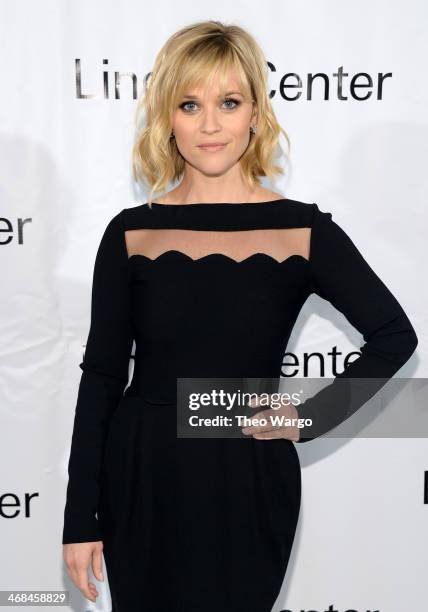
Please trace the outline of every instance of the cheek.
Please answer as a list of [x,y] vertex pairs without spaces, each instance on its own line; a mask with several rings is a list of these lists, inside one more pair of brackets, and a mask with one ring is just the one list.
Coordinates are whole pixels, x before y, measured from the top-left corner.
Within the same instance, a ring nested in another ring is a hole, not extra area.
[[174,126],[174,130],[176,137],[180,142],[183,147],[190,146],[197,140],[197,130],[196,126],[190,121],[177,121]]
[[232,138],[234,142],[234,147],[236,151],[242,152],[248,145],[250,136],[249,131],[249,127],[248,129],[246,125],[239,128],[240,129],[235,129],[233,133]]
[[172,128],[176,134],[182,133],[186,133],[189,129],[191,122],[188,121],[188,117],[184,117],[182,112],[176,111],[173,117],[172,124]]
[[236,140],[244,140],[248,139],[249,135],[249,121],[247,117],[240,117],[230,122],[229,129],[230,133],[234,136]]

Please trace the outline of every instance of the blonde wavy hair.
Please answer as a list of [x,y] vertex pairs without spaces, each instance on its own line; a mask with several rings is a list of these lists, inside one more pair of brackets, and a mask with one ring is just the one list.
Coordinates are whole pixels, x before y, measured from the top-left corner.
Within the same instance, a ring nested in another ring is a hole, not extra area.
[[[229,71],[235,71],[242,92],[246,101],[253,101],[258,111],[257,130],[239,161],[244,176],[250,186],[260,185],[259,176],[276,176],[284,173],[282,167],[274,164],[274,158],[277,150],[283,151],[279,145],[280,132],[284,135],[290,148],[289,137],[276,119],[268,94],[268,71],[266,59],[259,45],[249,33],[237,25],[227,25],[217,21],[209,20],[194,23],[181,29],[172,35],[163,46],[156,57],[150,79],[146,81],[142,98],[138,101],[135,117],[136,135],[132,150],[132,171],[134,180],[146,183],[149,189],[148,203],[150,207],[155,192],[164,192],[170,182],[177,180],[183,175],[185,162],[171,136],[173,114],[184,93],[192,87],[201,83],[210,84],[217,69],[219,73],[220,91],[224,94],[226,90]],[[139,124],[143,113],[145,123]]]

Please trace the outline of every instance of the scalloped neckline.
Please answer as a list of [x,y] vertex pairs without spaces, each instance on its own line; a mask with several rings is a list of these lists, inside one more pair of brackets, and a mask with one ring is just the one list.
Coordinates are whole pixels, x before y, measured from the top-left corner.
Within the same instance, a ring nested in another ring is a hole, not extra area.
[[176,249],[170,249],[163,252],[154,258],[151,258],[144,254],[138,253],[134,253],[128,257],[128,263],[134,259],[136,260],[141,259],[151,263],[159,262],[164,259],[177,258],[189,263],[200,263],[211,260],[221,260],[238,265],[252,262],[256,260],[262,260],[275,265],[281,266],[290,260],[294,259],[303,260],[306,264],[309,261],[302,255],[294,253],[286,257],[280,261],[268,254],[263,252],[257,252],[250,255],[241,260],[237,260],[223,253],[219,252],[209,253],[198,258],[193,258],[186,253]]

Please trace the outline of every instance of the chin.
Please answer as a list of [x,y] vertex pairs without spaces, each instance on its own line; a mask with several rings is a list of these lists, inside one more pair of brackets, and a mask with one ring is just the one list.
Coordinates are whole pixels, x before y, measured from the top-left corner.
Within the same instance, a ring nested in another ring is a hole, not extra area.
[[230,164],[224,163],[215,163],[200,165],[199,166],[200,171],[206,174],[223,174],[230,170],[236,162],[231,162]]

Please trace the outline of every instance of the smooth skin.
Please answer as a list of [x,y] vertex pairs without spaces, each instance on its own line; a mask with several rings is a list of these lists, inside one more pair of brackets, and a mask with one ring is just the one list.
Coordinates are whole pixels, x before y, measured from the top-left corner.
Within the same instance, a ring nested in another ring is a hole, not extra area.
[[[218,77],[214,78],[212,89],[201,87],[194,87],[179,103],[173,114],[172,129],[178,149],[185,161],[185,167],[182,181],[178,186],[156,201],[161,204],[225,203],[265,202],[284,198],[281,194],[258,186],[251,188],[247,183],[238,163],[248,146],[251,138],[250,126],[257,126],[257,110],[255,102],[245,99],[239,88],[238,82],[234,74],[230,73],[228,82],[227,95],[219,98]],[[91,563],[93,573],[97,580],[103,581],[102,568],[103,541],[63,544],[63,555],[70,578],[86,598],[94,603],[99,594],[94,584],[89,582],[88,569]],[[242,433],[250,433],[257,439],[287,438],[296,441],[300,431],[294,427],[272,429],[268,427],[251,427]],[[225,147],[217,151],[201,150],[197,145],[214,142],[227,143]],[[288,418],[298,418],[297,412],[294,406],[284,407],[282,414]]]
[[99,582],[104,580],[102,572],[102,559],[103,541],[96,541],[94,542],[72,543],[63,545],[63,557],[71,580],[79,589],[86,598],[95,603],[99,594],[94,584],[89,581],[88,569],[90,564],[92,565],[92,570],[95,577]]
[[[245,99],[239,88],[237,79],[230,73],[228,83],[227,92],[233,92],[223,98],[219,98],[218,77],[214,77],[212,89],[201,87],[194,87],[188,92],[189,96],[180,101],[173,113],[172,131],[174,132],[176,145],[185,162],[183,178],[180,184],[156,202],[170,204],[254,202],[282,199],[280,194],[258,186],[250,188],[241,172],[239,160],[249,145],[250,139],[250,126],[257,126],[257,111],[255,103],[251,100]],[[214,142],[228,143],[221,151],[203,151],[197,145]]]

